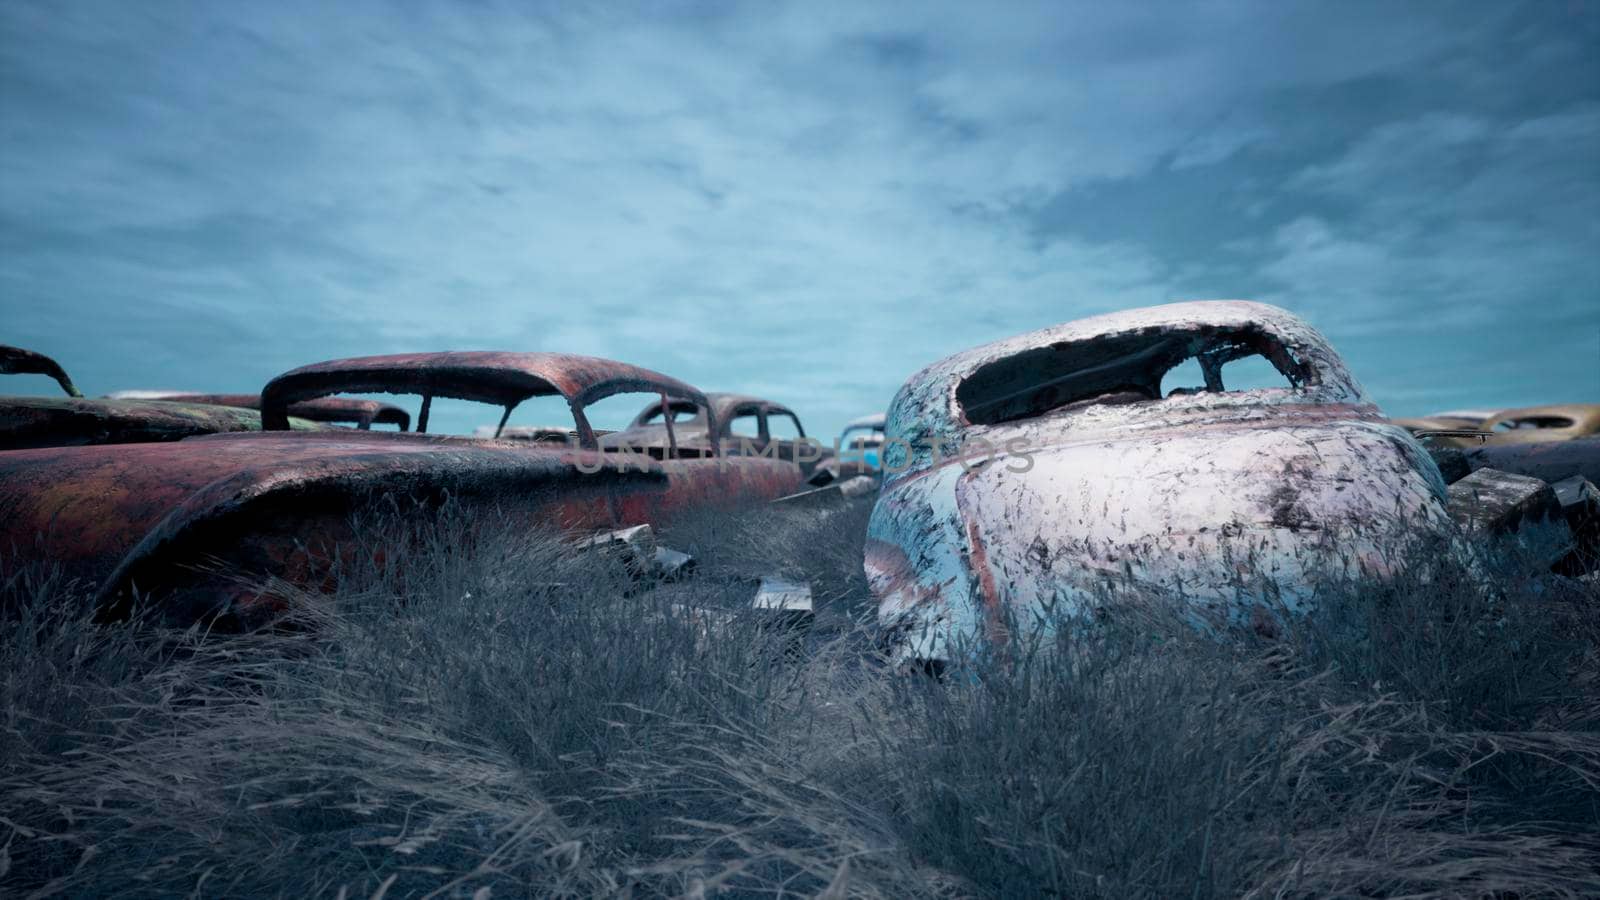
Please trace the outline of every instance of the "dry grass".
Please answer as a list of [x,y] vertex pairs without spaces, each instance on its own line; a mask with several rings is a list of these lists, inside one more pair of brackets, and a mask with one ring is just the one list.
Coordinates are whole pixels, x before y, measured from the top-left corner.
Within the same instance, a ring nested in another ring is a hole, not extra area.
[[[1600,713],[1596,591],[1507,569],[1492,592],[1467,579],[1342,588],[1336,604],[1284,640],[1212,642],[1147,621],[1038,632],[1009,648],[1008,664],[956,670],[940,681],[886,672],[873,652],[859,555],[866,507],[858,504],[820,516],[793,510],[679,524],[669,536],[701,559],[691,581],[641,590],[613,560],[574,554],[551,536],[508,535],[451,516],[373,538],[410,549],[399,565],[344,572],[336,604],[302,603],[298,627],[238,637],[86,622],[76,592],[28,565],[3,568],[7,628],[0,642],[0,891],[16,896],[790,896],[1589,896],[1600,879]],[[777,571],[811,580],[822,603],[817,627],[799,657],[747,605],[755,575]]]

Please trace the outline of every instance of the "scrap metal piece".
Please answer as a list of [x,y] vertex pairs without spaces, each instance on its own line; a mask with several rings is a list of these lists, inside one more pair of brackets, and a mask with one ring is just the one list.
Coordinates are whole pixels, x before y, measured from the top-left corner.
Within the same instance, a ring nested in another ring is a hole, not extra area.
[[648,523],[632,527],[607,532],[578,541],[576,547],[580,550],[597,550],[619,556],[630,571],[637,577],[648,577],[660,580],[678,580],[688,575],[697,566],[693,556],[658,544],[654,531]]
[[[1279,616],[1308,612],[1323,578],[1381,577],[1427,540],[1452,540],[1443,480],[1416,439],[1382,415],[1326,340],[1302,320],[1279,308],[1238,300],[1173,304],[1092,317],[978,347],[934,363],[908,379],[890,405],[883,458],[884,482],[869,524],[865,569],[896,661],[922,664],[950,660],[974,636],[1001,648],[1009,642],[1008,623],[1047,624],[1059,616],[1088,619],[1125,605],[1170,604],[1202,631],[1240,625],[1268,628]],[[1277,385],[1230,391],[1236,362],[1247,359],[1276,379]],[[1198,370],[1189,383],[1172,384],[1190,359]]]
[[760,631],[774,633],[787,656],[798,657],[804,650],[806,635],[814,624],[815,617],[814,600],[810,583],[802,581],[796,581],[775,575],[761,577],[757,592],[752,602],[752,608],[762,615],[764,620]]
[[62,367],[53,359],[43,354],[17,347],[0,345],[0,374],[40,374],[51,378],[57,382],[68,397],[79,398],[83,396]]
[[774,575],[761,577],[756,595],[752,602],[752,608],[765,611],[800,614],[808,617],[814,614],[813,595],[809,582],[797,581]]
[[1600,489],[1587,479],[1581,476],[1572,476],[1550,485],[1564,516],[1570,520],[1587,520],[1600,516]]
[[686,577],[698,566],[693,555],[667,547],[658,545],[652,555],[652,565],[655,576],[661,580],[672,581]]
[[821,504],[834,505],[870,496],[879,489],[878,479],[870,476],[856,476],[848,479],[803,491],[775,499],[772,503],[781,503],[792,506],[805,506]]
[[1477,470],[1449,487],[1449,507],[1452,515],[1465,531],[1488,539],[1514,536],[1525,552],[1532,554],[1536,562],[1544,566],[1553,566],[1577,548],[1577,540],[1565,517],[1557,494],[1548,483],[1535,478],[1485,468]]
[[1561,505],[1555,492],[1548,483],[1538,479],[1482,467],[1448,488],[1449,506],[1452,516],[1467,530],[1505,533],[1519,530],[1525,524],[1549,522],[1561,516]]
[[1573,552],[1557,564],[1556,571],[1562,574],[1577,575],[1593,571],[1600,571],[1600,489],[1587,479],[1579,475],[1551,484],[1562,513],[1573,535],[1576,546]]

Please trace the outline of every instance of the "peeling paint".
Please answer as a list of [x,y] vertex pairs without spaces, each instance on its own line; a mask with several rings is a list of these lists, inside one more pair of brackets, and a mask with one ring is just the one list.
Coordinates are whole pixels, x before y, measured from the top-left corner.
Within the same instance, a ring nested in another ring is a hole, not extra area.
[[[1444,481],[1420,444],[1376,409],[1326,340],[1297,318],[1275,307],[1236,300],[1174,304],[1086,319],[968,350],[927,367],[904,384],[888,412],[885,483],[870,523],[866,570],[899,659],[948,662],[954,641],[981,634],[1003,644],[1006,619],[1029,625],[1050,610],[1090,617],[1106,604],[1175,599],[1196,628],[1267,624],[1271,616],[1304,612],[1320,576],[1388,572],[1389,553],[1422,535],[1447,531]],[[1282,388],[1224,391],[1228,362],[1254,353],[1268,358],[1285,380]],[[1193,392],[1164,390],[1163,377],[1185,358],[1198,356],[1207,384]]]

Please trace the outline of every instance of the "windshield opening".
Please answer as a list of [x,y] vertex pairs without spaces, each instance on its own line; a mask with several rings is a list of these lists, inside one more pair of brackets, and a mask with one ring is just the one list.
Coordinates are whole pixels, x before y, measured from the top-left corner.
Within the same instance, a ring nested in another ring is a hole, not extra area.
[[997,424],[1095,405],[1141,403],[1190,394],[1246,391],[1266,388],[1295,389],[1315,383],[1314,369],[1295,358],[1281,341],[1256,326],[1186,330],[1150,329],[1036,348],[981,366],[957,387],[957,399],[969,424]]

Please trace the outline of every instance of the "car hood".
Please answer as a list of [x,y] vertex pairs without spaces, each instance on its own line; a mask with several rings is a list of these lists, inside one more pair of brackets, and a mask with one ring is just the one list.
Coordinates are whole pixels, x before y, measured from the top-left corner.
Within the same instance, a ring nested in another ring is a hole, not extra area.
[[886,487],[869,527],[868,575],[880,600],[880,622],[906,632],[905,654],[944,659],[952,635],[979,632],[1002,638],[1008,620],[1023,620],[1050,607],[1075,615],[1094,613],[1108,604],[1181,599],[1184,615],[1202,629],[1255,620],[1266,606],[1289,612],[1304,612],[1316,582],[1329,574],[1381,573],[1416,535],[1443,533],[1448,527],[1442,478],[1421,449],[1401,428],[1375,421],[1333,421],[1276,427],[1233,427],[1101,436],[1088,440],[1061,439],[1037,449],[946,463]]

